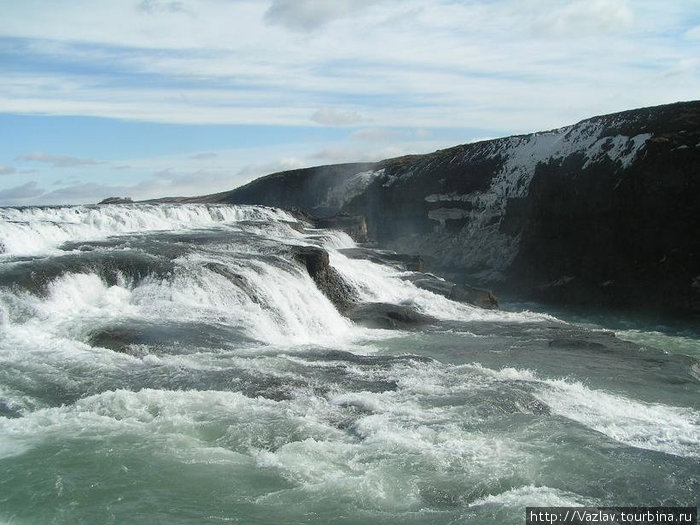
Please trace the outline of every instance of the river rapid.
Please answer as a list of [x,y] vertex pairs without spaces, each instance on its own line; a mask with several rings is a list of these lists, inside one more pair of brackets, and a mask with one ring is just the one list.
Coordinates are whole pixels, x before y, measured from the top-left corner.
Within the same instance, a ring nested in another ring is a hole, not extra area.
[[[524,310],[482,310],[415,287],[402,269],[347,257],[342,250],[356,246],[346,234],[304,227],[284,211],[265,207],[156,204],[0,209],[0,523],[5,524],[503,524],[524,522],[524,506],[695,505],[700,504],[700,344],[695,336],[674,337],[639,328],[620,334]],[[370,329],[355,324],[339,313],[293,256],[293,247],[311,245],[327,249],[332,264],[360,301],[406,305],[433,319],[429,325],[409,330]]]

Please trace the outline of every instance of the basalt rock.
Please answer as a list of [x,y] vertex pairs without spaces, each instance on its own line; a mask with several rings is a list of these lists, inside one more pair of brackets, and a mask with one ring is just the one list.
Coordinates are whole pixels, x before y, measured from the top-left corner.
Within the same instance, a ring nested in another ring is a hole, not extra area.
[[393,251],[382,250],[360,247],[355,248],[347,248],[338,250],[350,259],[363,259],[371,261],[375,263],[391,266],[402,271],[424,272],[424,261],[420,255],[398,254]]
[[345,315],[356,323],[369,328],[396,329],[403,329],[416,328],[430,324],[436,321],[436,319],[418,312],[414,309],[408,306],[385,303],[365,303],[354,305],[346,311]]
[[429,273],[414,274],[403,277],[406,280],[408,280],[418,287],[443,296],[451,300],[465,303],[487,309],[496,309],[500,306],[495,295],[489,290],[466,285],[459,285]]
[[294,259],[304,265],[309,274],[314,281],[316,285],[330,300],[339,311],[344,312],[355,303],[355,293],[353,288],[345,282],[337,271],[330,265],[328,252],[321,248],[313,246],[296,246],[292,248]]
[[317,228],[331,229],[340,230],[346,233],[356,242],[364,243],[368,241],[367,225],[364,216],[358,215],[353,215],[339,214],[334,216],[322,217],[313,219],[313,222]]
[[495,309],[499,307],[499,304],[497,299],[492,292],[488,290],[467,285],[455,285],[451,290],[448,298],[455,301],[463,302],[487,309]]
[[430,273],[414,273],[401,277],[405,280],[412,282],[417,287],[431,292],[444,297],[449,298],[452,288],[456,286],[455,283],[449,281]]

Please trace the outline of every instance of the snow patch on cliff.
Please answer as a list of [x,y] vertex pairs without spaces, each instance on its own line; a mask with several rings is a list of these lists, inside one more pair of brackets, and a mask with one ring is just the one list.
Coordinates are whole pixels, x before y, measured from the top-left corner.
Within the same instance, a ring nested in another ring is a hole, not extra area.
[[468,194],[458,194],[454,192],[449,194],[432,194],[425,197],[425,201],[430,203],[443,202],[466,202],[470,200],[471,196]]
[[592,163],[601,160],[605,156],[614,161],[619,161],[623,168],[628,168],[637,156],[639,150],[652,135],[648,133],[630,137],[619,135],[609,137],[601,138],[588,148],[587,155],[588,159],[582,168],[588,167]]
[[[518,236],[508,235],[500,231],[500,223],[510,199],[526,197],[538,164],[558,159],[562,160],[574,154],[581,154],[585,161],[584,168],[607,157],[624,169],[631,165],[652,135],[647,133],[630,137],[622,135],[603,136],[607,130],[613,129],[626,122],[618,119],[612,121],[606,120],[589,121],[551,131],[522,136],[510,137],[485,143],[481,147],[469,148],[462,159],[466,166],[473,160],[488,158],[501,158],[503,162],[500,171],[494,175],[489,187],[484,191],[478,191],[465,195],[454,192],[429,195],[425,197],[425,202],[467,202],[471,204],[470,209],[449,211],[466,219],[464,228],[454,238],[450,252],[443,255],[469,270],[488,268],[494,273],[488,277],[495,278],[510,265],[517,253],[520,240]],[[448,213],[442,208],[428,212],[428,217],[438,222],[436,229],[437,234],[444,228]]]

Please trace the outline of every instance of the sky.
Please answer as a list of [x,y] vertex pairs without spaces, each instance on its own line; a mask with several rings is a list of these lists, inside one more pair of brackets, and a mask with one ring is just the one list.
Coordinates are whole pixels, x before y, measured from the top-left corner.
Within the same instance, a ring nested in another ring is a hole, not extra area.
[[387,158],[412,153],[423,153],[472,141],[560,127],[599,114],[700,98],[700,1],[692,0],[51,0],[0,0],[0,205],[92,203],[114,195],[137,199],[204,194],[231,189],[267,173],[307,166]]

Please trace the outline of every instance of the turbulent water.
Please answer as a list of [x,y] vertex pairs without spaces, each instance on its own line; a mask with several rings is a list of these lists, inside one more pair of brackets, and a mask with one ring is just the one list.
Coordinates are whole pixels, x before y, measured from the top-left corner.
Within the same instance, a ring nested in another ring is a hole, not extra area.
[[[697,505],[700,492],[700,375],[697,338],[626,330],[625,341],[608,332],[565,323],[545,314],[480,310],[415,288],[400,269],[345,257],[340,249],[355,246],[344,233],[300,228],[294,217],[270,208],[191,205],[124,206],[0,209],[0,444],[0,524],[142,524],[272,524],[523,523],[525,505]],[[329,250],[331,263],[361,301],[407,305],[437,320],[419,330],[381,330],[358,327],[338,312],[292,255],[293,245],[315,245]]]

